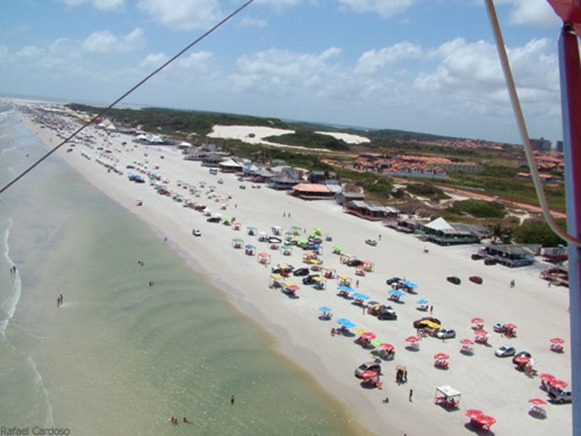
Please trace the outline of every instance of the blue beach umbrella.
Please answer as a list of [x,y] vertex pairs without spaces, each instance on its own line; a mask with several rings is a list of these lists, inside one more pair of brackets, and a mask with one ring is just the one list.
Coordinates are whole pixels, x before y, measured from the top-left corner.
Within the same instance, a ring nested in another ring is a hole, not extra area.
[[426,299],[421,299],[419,300],[415,303],[422,305],[427,304],[428,302],[428,300]]
[[403,280],[399,282],[399,283],[404,285],[405,286],[409,288],[417,288],[418,286],[418,285],[412,282],[405,280]]
[[326,306],[323,306],[318,309],[321,312],[331,312],[332,309],[330,307]]
[[398,290],[392,289],[388,291],[388,293],[397,297],[401,297],[406,294],[405,293],[405,292]]
[[339,318],[341,319],[337,320],[337,323],[341,325],[352,323],[349,319],[345,318]]
[[351,296],[357,299],[366,300],[368,300],[370,297],[367,295],[360,293],[355,293]]
[[343,285],[339,285],[337,289],[342,291],[351,292],[355,291],[355,289],[348,286]]
[[356,326],[356,324],[352,322],[350,322],[346,323],[342,324],[342,326],[347,329],[348,329],[352,328]]

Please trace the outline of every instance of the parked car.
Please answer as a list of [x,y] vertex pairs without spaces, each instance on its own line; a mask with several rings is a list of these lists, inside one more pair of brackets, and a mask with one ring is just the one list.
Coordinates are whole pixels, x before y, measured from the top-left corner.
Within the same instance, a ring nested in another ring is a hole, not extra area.
[[441,325],[441,321],[435,317],[427,316],[414,321],[412,326],[416,329],[420,328],[425,321],[428,321]]
[[564,403],[571,403],[573,398],[573,393],[571,389],[567,388],[552,388],[548,394],[551,401],[557,403],[563,404]]
[[377,318],[381,320],[397,320],[397,314],[395,310],[392,306],[385,306],[381,305],[377,310]]
[[268,243],[274,244],[278,244],[282,243],[282,239],[278,237],[274,236],[272,236],[268,238]]
[[509,345],[504,345],[500,347],[495,351],[495,355],[498,357],[505,357],[514,356],[516,352],[514,348],[515,347],[513,347]]
[[347,266],[353,267],[357,267],[363,265],[363,261],[356,259],[347,262]]
[[207,219],[207,222],[214,223],[218,223],[222,220],[221,219],[220,217],[211,217]]
[[360,366],[355,369],[354,373],[355,377],[360,378],[361,378],[361,374],[366,371],[374,371],[378,373],[379,374],[381,374],[381,365],[379,362],[375,361],[370,361],[368,362],[362,363]]
[[367,244],[371,246],[375,246],[377,245],[377,241],[372,239],[368,239],[364,242]]
[[303,278],[302,283],[305,285],[310,285],[314,283],[315,281],[315,277],[320,277],[320,275],[316,274],[311,274],[313,275],[309,275]]
[[305,276],[309,275],[309,270],[310,269],[302,267],[304,268],[299,268],[293,271],[293,275],[296,276]]
[[501,333],[505,331],[505,325],[506,324],[498,322],[500,323],[496,323],[493,327],[493,331],[499,333]]
[[479,276],[470,276],[469,279],[472,282],[477,284],[481,284],[483,283],[483,279]]
[[472,260],[479,260],[483,259],[484,256],[479,254],[472,254],[471,257]]
[[484,260],[484,264],[489,266],[494,265],[495,265],[499,262],[495,259],[491,258],[487,258]]
[[393,277],[391,278],[386,280],[386,284],[390,285],[398,283],[400,280],[401,282],[401,278],[397,277]]
[[201,231],[198,229],[193,229],[192,231],[192,235],[197,237],[201,236]]
[[456,285],[462,284],[461,283],[461,279],[456,276],[448,276],[447,279],[447,281]]
[[516,353],[513,358],[512,361],[513,365],[519,363],[515,360],[520,357],[525,357],[530,358],[532,357],[531,353],[530,353],[526,351],[521,351],[517,353]]
[[445,339],[454,338],[456,337],[456,333],[454,329],[441,329],[436,333],[436,337],[440,339]]
[[240,187],[238,188],[242,189],[246,189],[246,186],[242,184],[238,186]]

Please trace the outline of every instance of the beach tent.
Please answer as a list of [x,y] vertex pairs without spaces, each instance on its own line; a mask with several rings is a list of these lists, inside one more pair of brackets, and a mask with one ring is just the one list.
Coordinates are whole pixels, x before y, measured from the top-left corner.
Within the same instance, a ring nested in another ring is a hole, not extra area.
[[348,275],[339,275],[338,274],[337,279],[339,286],[350,286],[351,282],[351,277]]
[[271,260],[271,258],[270,254],[263,252],[260,253],[259,252],[257,258],[259,263],[266,265],[270,264]]
[[232,246],[237,249],[238,249],[242,248],[244,244],[243,245],[243,240],[240,238],[234,238],[232,241]]

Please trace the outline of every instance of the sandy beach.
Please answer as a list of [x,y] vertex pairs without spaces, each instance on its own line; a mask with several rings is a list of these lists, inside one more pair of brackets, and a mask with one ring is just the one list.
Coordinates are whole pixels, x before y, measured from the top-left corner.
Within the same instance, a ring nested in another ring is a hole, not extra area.
[[[330,201],[305,202],[281,192],[239,181],[233,174],[212,175],[198,162],[184,160],[179,150],[166,146],[146,146],[134,143],[133,137],[89,127],[80,136],[91,136],[94,142],[77,138],[73,147],[64,146],[57,154],[100,190],[153,228],[197,269],[208,275],[225,293],[232,304],[271,333],[276,340],[277,350],[294,361],[327,391],[347,405],[357,419],[373,433],[395,435],[445,434],[450,435],[472,433],[465,410],[479,409],[497,420],[492,429],[495,434],[572,434],[571,409],[569,405],[547,405],[547,419],[538,419],[529,415],[529,399],[547,397],[539,388],[539,377],[530,378],[515,369],[510,358],[497,358],[493,351],[501,345],[508,344],[532,354],[538,374],[550,373],[563,380],[570,382],[568,299],[568,289],[550,286],[538,277],[542,264],[519,269],[485,265],[470,258],[477,246],[442,247],[429,244],[429,253],[424,253],[425,241],[343,213],[340,206]],[[325,291],[301,284],[301,277],[290,277],[300,287],[297,298],[289,298],[279,290],[270,288],[270,267],[282,263],[303,267],[303,251],[295,246],[289,257],[246,233],[248,225],[270,234],[272,226],[281,226],[283,233],[298,225],[306,234],[318,225],[334,239],[323,244],[323,265],[350,276],[359,291],[376,301],[387,303],[388,278],[397,276],[419,284],[416,295],[405,295],[400,303],[391,303],[397,311],[398,321],[380,321],[346,299],[337,296],[337,281],[329,278]],[[353,341],[359,336],[331,336],[330,331],[341,317],[349,318],[358,328],[375,333],[378,338],[395,346],[395,360],[382,362],[382,390],[363,388],[352,373],[358,365],[376,357]],[[239,231],[222,224],[208,223],[203,214],[155,191],[149,182],[139,184],[128,181],[126,165],[153,170],[168,180],[167,187],[226,216],[234,217],[242,224]],[[411,322],[427,314],[417,310],[416,300],[426,298],[443,326],[457,330],[456,339],[421,338],[419,352],[406,349],[406,337],[417,334]],[[471,320],[476,317],[484,318],[484,327],[490,334],[489,346],[476,344],[473,356],[460,353],[460,338],[474,338]],[[355,276],[355,269],[340,263],[340,257],[332,252],[332,244],[344,245],[346,252],[373,263],[375,269],[364,276]],[[450,412],[433,403],[436,387],[448,384],[463,394],[458,409]],[[23,116],[26,126],[51,148],[60,142],[56,131],[34,122],[27,116]],[[240,249],[233,248],[233,238],[239,238],[271,256],[271,265],[263,265]],[[497,321],[517,325],[517,338],[507,339],[492,331],[492,327]],[[449,354],[449,370],[435,368],[433,355],[440,352]],[[554,337],[565,338],[565,354],[551,353],[549,340]],[[408,383],[398,385],[395,380],[395,365],[406,365],[408,373]],[[319,320],[320,306],[332,307],[333,320]],[[454,285],[445,279],[452,275],[461,277],[462,285]],[[184,183],[199,188],[199,198],[184,188]],[[123,174],[108,170],[102,162],[116,164]],[[467,280],[472,275],[482,276],[483,283],[478,285]],[[374,248],[364,243],[368,237],[379,241]],[[201,231],[201,237],[192,236],[193,227]],[[515,288],[508,286],[515,279]]]

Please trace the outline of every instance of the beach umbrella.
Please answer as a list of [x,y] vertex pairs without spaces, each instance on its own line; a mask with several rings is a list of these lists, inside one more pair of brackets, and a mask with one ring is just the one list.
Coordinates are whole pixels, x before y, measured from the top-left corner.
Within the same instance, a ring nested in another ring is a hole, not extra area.
[[550,342],[554,344],[562,344],[566,341],[564,339],[557,337],[550,339]]
[[476,417],[476,420],[480,423],[487,426],[490,426],[496,422],[496,420],[494,417],[482,414]]
[[567,387],[568,387],[568,383],[562,380],[552,380],[554,381],[549,381],[549,384],[553,387],[561,388],[563,389]]
[[373,378],[377,376],[378,376],[378,372],[370,370],[365,370],[367,371],[364,371],[360,374],[361,378],[366,379]]
[[517,328],[517,326],[511,323],[508,323],[504,325],[505,328],[511,330],[513,330]]
[[406,341],[407,342],[414,343],[419,341],[420,340],[419,337],[415,336],[410,336],[405,339]]
[[348,286],[342,285],[341,285],[337,287],[337,289],[342,291],[351,292],[355,291],[355,289]]
[[529,403],[539,406],[544,405],[548,404],[547,403],[546,401],[540,398],[533,398],[529,400]]
[[360,333],[364,333],[368,330],[361,328],[359,328],[355,330],[355,333],[362,334]]
[[376,339],[372,341],[371,344],[377,347],[377,346],[381,346],[382,345],[382,341],[380,339]]
[[549,383],[556,380],[556,378],[554,375],[547,373],[543,373],[539,376],[541,380]]
[[386,343],[382,343],[378,346],[381,348],[389,352],[393,351],[395,348],[392,344]]
[[364,332],[363,334],[362,332],[362,337],[363,337],[368,340],[372,340],[376,338],[378,336],[372,332]]
[[514,358],[514,360],[516,363],[523,364],[527,363],[531,360],[529,357],[520,355]]
[[317,309],[321,312],[331,312],[332,309],[330,307],[326,306],[322,306]]
[[480,330],[475,330],[475,335],[480,336],[484,336],[488,334],[488,332],[482,329],[478,329]]
[[417,301],[416,304],[418,304],[423,305],[428,303],[428,300],[426,299],[421,299]]
[[406,294],[404,293],[406,292],[394,289],[390,289],[388,292],[388,293],[397,297],[401,297]]
[[477,317],[475,318],[474,318],[470,321],[474,324],[482,324],[484,321],[484,319]]
[[352,328],[356,326],[356,324],[352,322],[348,322],[341,325],[343,326],[343,327],[347,329],[348,329]]
[[353,293],[353,297],[363,300],[369,300],[370,297],[368,295],[359,293],[355,293],[354,295]]
[[418,286],[417,284],[406,280],[401,280],[399,283],[409,288],[417,288]]
[[474,345],[474,341],[470,339],[466,339],[468,338],[460,340],[460,343],[464,345]]
[[449,355],[441,352],[434,355],[434,359],[439,360],[445,360],[449,358]]
[[351,321],[349,319],[345,318],[341,318],[337,320],[337,323],[341,324],[346,323],[350,323]]
[[475,418],[481,416],[485,415],[484,414],[481,410],[475,409],[468,409],[467,411],[466,409],[465,415],[471,418]]

